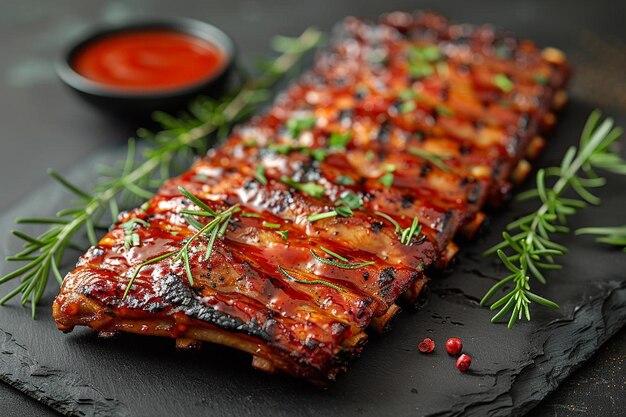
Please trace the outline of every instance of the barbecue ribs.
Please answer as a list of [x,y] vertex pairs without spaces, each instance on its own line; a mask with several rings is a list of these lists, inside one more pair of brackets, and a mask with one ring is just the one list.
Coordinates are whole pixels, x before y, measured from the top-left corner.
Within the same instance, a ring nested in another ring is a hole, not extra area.
[[[224,145],[211,151],[184,174],[168,181],[145,206],[122,214],[110,232],[81,258],[76,268],[67,275],[52,310],[59,329],[67,331],[84,324],[106,335],[120,331],[175,338],[180,348],[205,340],[252,353],[254,367],[267,371],[281,371],[321,384],[334,378],[363,347],[367,328],[382,330],[399,309],[395,303],[401,295],[414,301],[427,280],[426,271],[445,265],[456,253],[455,234],[471,236],[483,220],[482,206],[500,201],[529,170],[529,160],[544,146],[542,136],[555,122],[554,111],[565,103],[564,87],[569,71],[562,53],[554,48],[539,49],[530,41],[518,41],[491,28],[452,24],[439,15],[428,13],[409,14],[397,12],[386,15],[376,24],[349,17],[336,27],[328,48],[320,53],[311,69],[279,96],[268,112],[236,128]],[[140,267],[142,263],[179,248],[210,218],[196,216],[196,228],[187,221],[180,210],[199,210],[198,205],[180,193],[181,186],[217,212],[233,207],[240,209],[225,223],[224,236],[214,240],[210,257],[204,260],[210,236],[200,238],[189,248],[192,284],[181,259],[170,257]],[[139,238],[138,246],[124,246],[130,219]]]

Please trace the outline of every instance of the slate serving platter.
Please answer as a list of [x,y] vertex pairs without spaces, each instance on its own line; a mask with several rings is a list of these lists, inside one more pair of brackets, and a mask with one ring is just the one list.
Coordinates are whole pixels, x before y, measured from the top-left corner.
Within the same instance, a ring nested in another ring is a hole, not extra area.
[[[560,311],[533,309],[533,323],[519,322],[513,330],[488,323],[492,313],[477,306],[477,301],[503,271],[492,260],[479,257],[483,249],[498,241],[499,231],[510,221],[533,207],[515,204],[491,215],[491,231],[480,239],[465,246],[452,273],[434,279],[423,306],[417,310],[405,305],[390,334],[372,337],[362,355],[338,381],[326,390],[315,389],[303,382],[281,376],[268,376],[251,369],[249,356],[217,346],[205,345],[200,352],[176,352],[172,340],[126,335],[103,340],[87,329],[78,329],[68,336],[57,331],[50,316],[50,305],[57,289],[52,282],[34,322],[15,300],[0,310],[0,380],[66,415],[195,415],[286,416],[331,415],[397,416],[420,415],[520,415],[529,411],[626,322],[626,257],[622,252],[599,245],[586,237],[564,236],[559,240],[570,248],[570,253],[562,259],[565,269],[549,275],[549,287],[534,286],[539,293],[560,303]],[[590,82],[608,65],[594,65],[591,73],[578,65],[580,82],[574,85],[575,100],[565,112],[538,166],[557,164],[566,146],[576,142],[584,121],[591,110],[590,101],[600,102],[614,91]],[[71,197],[56,185],[46,185],[0,217],[0,257],[15,252],[17,242],[7,236],[15,218],[32,215],[51,215]],[[626,224],[624,212],[626,178],[609,177],[609,185],[599,192],[604,204],[581,213],[570,220],[573,227]],[[80,183],[91,183],[97,176],[93,168],[99,163],[111,163],[123,157],[123,148],[106,150],[80,164],[68,176]],[[460,374],[441,347],[449,336],[461,337],[474,360],[471,374]],[[501,7],[457,9],[447,2],[448,14],[458,20],[497,21],[507,28],[509,20]],[[420,355],[415,346],[423,337],[432,337],[440,346],[433,355]],[[372,17],[395,6],[361,2],[362,14]],[[351,11],[353,7],[336,4],[329,20],[335,21]],[[546,21],[536,27],[538,43],[548,36],[539,30],[549,26]],[[626,126],[626,116],[612,113],[619,125]],[[69,254],[66,271],[79,254]],[[0,274],[12,267],[0,261]],[[500,19],[482,13],[491,9]],[[0,288],[3,295],[13,284]],[[295,22],[300,30],[305,23]],[[577,64],[585,64],[584,55]],[[562,9],[557,3],[551,9]]]
[[[93,331],[78,328],[68,336],[56,330],[50,315],[50,304],[56,292],[56,284],[50,285],[35,322],[15,300],[4,307],[0,316],[0,379],[66,415],[139,416],[184,415],[295,416],[324,415],[342,416],[421,415],[441,416],[466,415],[521,415],[533,407],[623,325],[626,319],[626,256],[622,252],[602,246],[585,237],[562,236],[557,240],[571,248],[569,253],[561,259],[565,269],[549,275],[550,285],[536,291],[562,305],[560,311],[533,308],[533,322],[519,322],[514,329],[488,323],[491,313],[477,304],[481,296],[505,271],[492,259],[480,257],[481,251],[498,241],[499,232],[508,223],[534,206],[515,203],[490,215],[490,231],[474,242],[465,244],[452,271],[434,279],[421,308],[406,306],[388,335],[373,335],[361,357],[330,388],[322,390],[288,377],[266,375],[251,369],[249,355],[218,346],[206,345],[198,352],[177,352],[173,340],[122,334],[110,339],[99,339]],[[599,192],[604,205],[586,210],[572,218],[571,227],[624,224],[626,177],[610,176],[608,185]],[[17,216],[50,215],[67,204],[69,194],[54,184],[40,189],[0,218],[0,230],[10,231]],[[575,100],[562,115],[562,121],[537,165],[556,165],[567,146],[575,143],[590,108]],[[111,164],[123,156],[123,148],[103,152],[78,166],[69,176],[80,184],[96,180],[95,166],[101,163]],[[465,351],[473,356],[471,372],[462,374],[455,369],[454,362],[442,349],[447,337],[458,336],[464,341]],[[431,337],[440,347],[431,355],[420,354],[415,345],[425,337]],[[3,233],[1,256],[15,252],[17,242]],[[68,270],[78,253],[68,254]],[[0,269],[3,274],[10,266],[2,262]],[[624,118],[617,119],[618,124],[626,124]]]

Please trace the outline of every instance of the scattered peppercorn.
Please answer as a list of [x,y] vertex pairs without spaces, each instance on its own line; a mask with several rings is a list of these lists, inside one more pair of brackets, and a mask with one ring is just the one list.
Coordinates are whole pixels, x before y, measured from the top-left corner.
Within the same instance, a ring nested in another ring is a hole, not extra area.
[[469,370],[471,363],[471,356],[470,356],[466,354],[462,354],[457,360],[456,362],[456,366],[461,372],[465,372]]
[[435,348],[435,344],[433,340],[429,338],[425,338],[423,341],[418,344],[418,348],[420,352],[424,353],[428,353],[432,352]]
[[463,345],[461,340],[458,338],[450,338],[446,341],[445,348],[448,354],[453,355],[457,355],[461,353]]

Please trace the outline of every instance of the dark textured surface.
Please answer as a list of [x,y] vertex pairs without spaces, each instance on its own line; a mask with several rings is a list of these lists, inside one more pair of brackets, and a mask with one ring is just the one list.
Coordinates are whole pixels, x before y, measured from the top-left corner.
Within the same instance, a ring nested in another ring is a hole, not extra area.
[[[49,314],[52,287],[35,323],[15,302],[0,310],[1,343],[0,374],[13,385],[64,410],[75,409],[92,415],[100,405],[118,403],[100,415],[129,412],[134,415],[197,414],[238,415],[421,415],[430,414],[451,415],[465,411],[471,415],[523,413],[539,401],[600,346],[626,319],[626,256],[596,245],[589,239],[562,238],[573,250],[564,260],[565,270],[549,276],[552,284],[540,293],[553,297],[563,306],[559,312],[535,310],[535,322],[520,324],[514,331],[488,324],[489,312],[476,306],[476,301],[500,272],[475,254],[497,239],[497,232],[509,220],[529,207],[518,206],[492,216],[492,233],[462,253],[456,271],[434,283],[426,305],[417,312],[405,310],[389,335],[372,338],[361,359],[330,390],[320,391],[285,377],[270,377],[251,370],[247,355],[210,345],[199,352],[175,352],[172,341],[125,335],[107,341],[82,328],[67,336],[55,330]],[[326,29],[347,14],[374,17],[385,9],[426,7],[442,12],[456,20],[477,23],[491,22],[544,45],[559,46],[569,54],[579,74],[571,87],[574,99],[540,164],[555,163],[565,147],[576,140],[584,119],[593,106],[601,106],[625,126],[623,96],[624,50],[623,5],[580,2],[473,2],[471,7],[464,2],[325,2],[235,1],[217,5],[204,2],[116,2],[102,3],[25,1],[3,9],[0,19],[0,36],[15,41],[2,43],[0,102],[11,107],[1,113],[3,128],[0,173],[3,197],[0,208],[15,207],[3,216],[0,230],[9,230],[16,215],[50,214],[68,198],[57,187],[46,187],[31,195],[49,166],[61,169],[125,137],[130,130],[95,113],[64,92],[51,74],[48,60],[67,37],[87,23],[101,19],[116,20],[133,15],[177,14],[209,20],[231,32],[246,58],[266,53],[269,38],[276,33],[296,34],[311,23]],[[546,415],[619,414],[625,405],[623,331],[622,344],[610,342],[591,367],[586,365],[532,414]],[[623,223],[625,179],[611,177],[610,185],[600,192],[605,204],[573,218],[573,226]],[[427,335],[440,344],[453,334],[462,338],[474,359],[471,375],[461,375],[441,348],[434,355],[420,355],[414,346]],[[44,415],[42,407],[20,394],[9,394],[0,386],[0,411],[15,410],[21,415]],[[94,162],[86,162],[74,174],[87,182],[94,177]],[[107,151],[99,153],[100,160],[111,161],[120,155]],[[1,239],[0,251],[7,253],[7,239]],[[19,205],[14,199],[28,195]]]

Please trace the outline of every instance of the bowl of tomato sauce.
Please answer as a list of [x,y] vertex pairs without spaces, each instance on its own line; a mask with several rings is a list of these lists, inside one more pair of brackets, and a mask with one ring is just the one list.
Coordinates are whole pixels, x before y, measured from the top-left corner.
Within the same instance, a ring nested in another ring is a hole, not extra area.
[[90,103],[103,110],[130,117],[145,116],[156,110],[173,111],[183,109],[191,99],[200,95],[217,96],[225,91],[235,58],[236,49],[233,41],[226,33],[211,24],[191,19],[176,18],[157,21],[141,22],[96,28],[74,42],[63,54],[57,65],[57,73],[63,82]]

